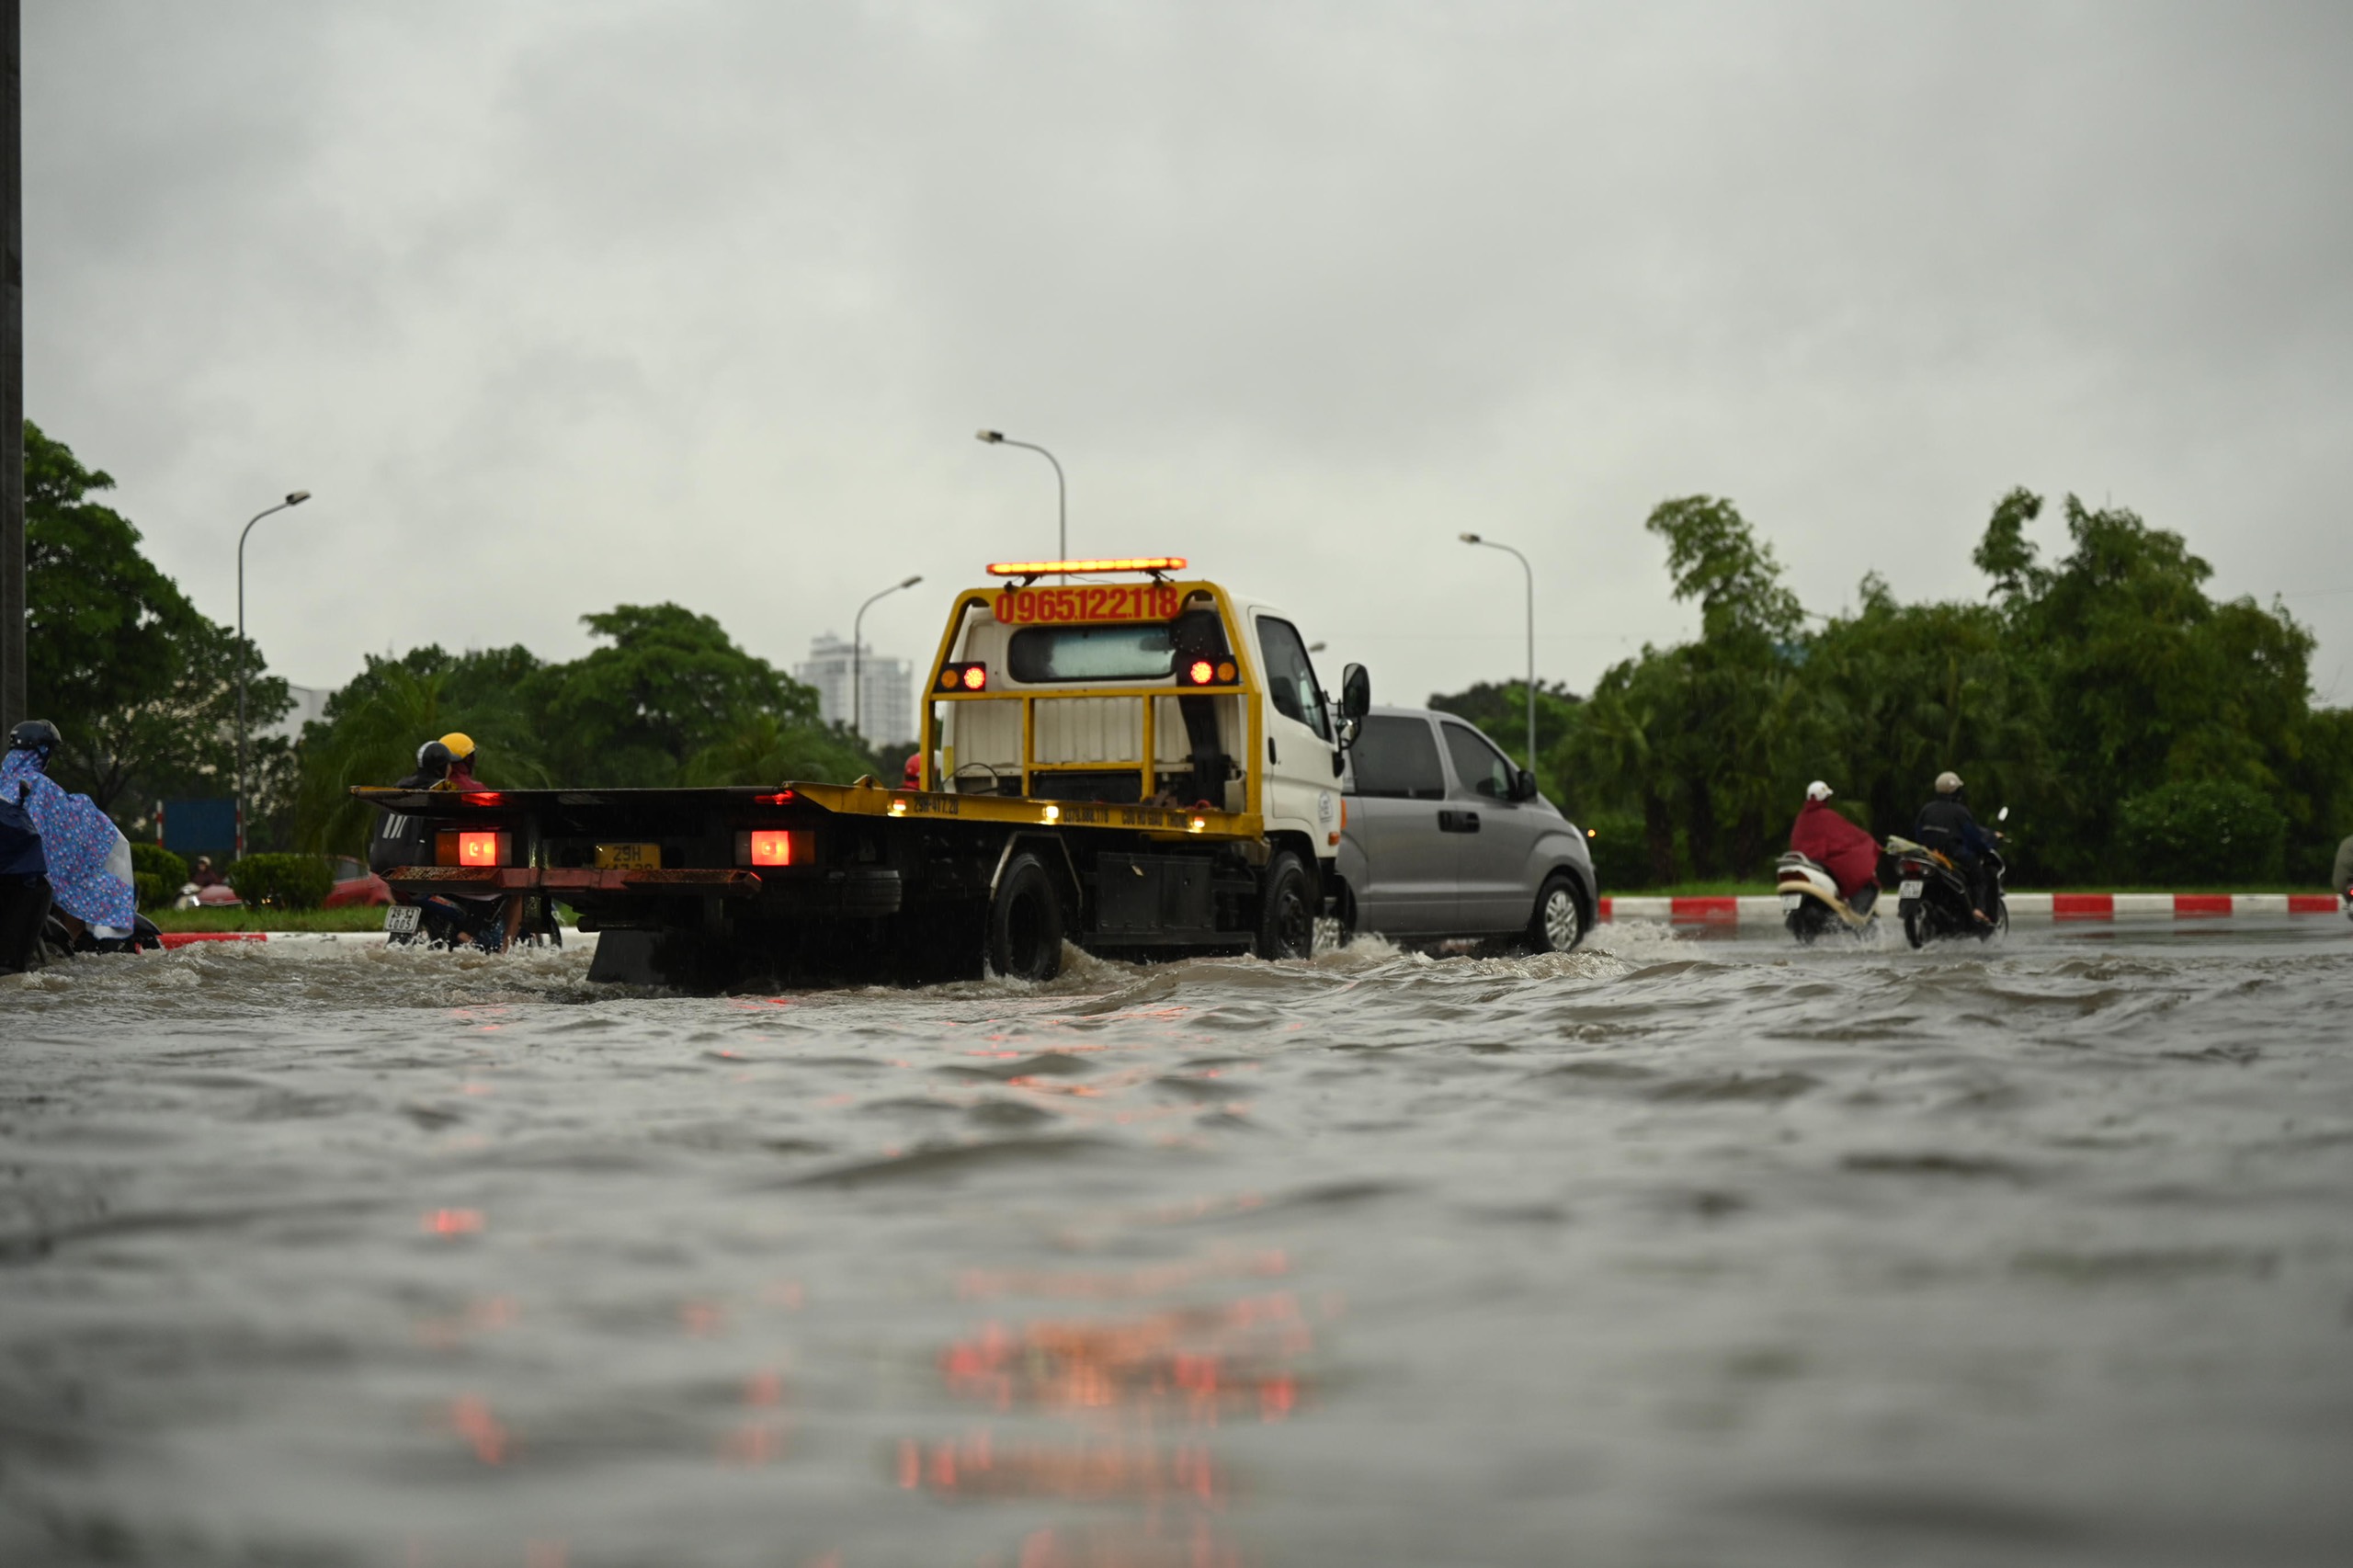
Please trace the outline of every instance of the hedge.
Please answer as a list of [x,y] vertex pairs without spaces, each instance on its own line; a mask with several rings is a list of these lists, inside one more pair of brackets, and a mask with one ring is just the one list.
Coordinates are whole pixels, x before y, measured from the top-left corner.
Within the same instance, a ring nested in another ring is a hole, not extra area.
[[2288,823],[2283,813],[2265,794],[2244,785],[2220,779],[2168,783],[2125,801],[2119,812],[2119,842],[2131,864],[2120,880],[2154,884],[2272,882],[2282,879]]
[[237,862],[229,873],[229,883],[245,903],[292,909],[318,908],[334,884],[332,868],[325,857],[293,854],[254,854]]

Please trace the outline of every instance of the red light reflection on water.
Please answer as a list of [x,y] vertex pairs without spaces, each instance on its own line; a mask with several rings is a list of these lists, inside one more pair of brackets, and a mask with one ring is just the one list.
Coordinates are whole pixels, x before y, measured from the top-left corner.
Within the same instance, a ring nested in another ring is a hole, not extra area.
[[1006,1411],[1016,1406],[1063,1411],[1133,1407],[1148,1412],[1179,1407],[1193,1423],[1214,1426],[1222,1412],[1255,1409],[1263,1422],[1286,1419],[1299,1405],[1300,1381],[1279,1361],[1313,1350],[1313,1336],[1290,1291],[1234,1301],[1220,1308],[1176,1309],[1125,1320],[1031,1320],[1016,1334],[994,1320],[941,1353],[939,1366],[949,1391]]
[[422,1228],[427,1233],[438,1235],[479,1234],[484,1228],[485,1220],[482,1210],[468,1209],[441,1209],[428,1211],[423,1217]]
[[415,1333],[420,1343],[436,1349],[449,1349],[477,1335],[500,1331],[512,1325],[520,1316],[520,1306],[515,1298],[502,1295],[471,1301],[460,1314],[426,1318],[417,1323]]
[[451,1400],[449,1409],[449,1421],[456,1431],[471,1444],[477,1459],[485,1465],[496,1466],[504,1463],[512,1447],[510,1434],[492,1412],[486,1401],[476,1395],[462,1395]]
[[902,1439],[896,1469],[902,1489],[923,1489],[949,1497],[1051,1497],[1078,1500],[1188,1495],[1207,1506],[1220,1506],[1231,1494],[1230,1481],[1204,1444],[1180,1444],[1165,1450],[1151,1445],[1113,1441],[1068,1445],[1027,1441],[999,1444],[984,1428],[961,1437],[931,1444]]

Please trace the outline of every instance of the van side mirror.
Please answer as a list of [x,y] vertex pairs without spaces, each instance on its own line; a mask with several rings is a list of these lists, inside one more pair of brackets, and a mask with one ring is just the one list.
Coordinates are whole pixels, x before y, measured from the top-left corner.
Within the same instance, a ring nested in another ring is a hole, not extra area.
[[1538,781],[1529,769],[1521,768],[1516,770],[1511,799],[1515,801],[1526,801],[1535,798],[1539,792]]
[[1369,711],[1371,702],[1370,676],[1363,665],[1351,663],[1345,667],[1342,682],[1341,707],[1342,718],[1351,722],[1361,721]]

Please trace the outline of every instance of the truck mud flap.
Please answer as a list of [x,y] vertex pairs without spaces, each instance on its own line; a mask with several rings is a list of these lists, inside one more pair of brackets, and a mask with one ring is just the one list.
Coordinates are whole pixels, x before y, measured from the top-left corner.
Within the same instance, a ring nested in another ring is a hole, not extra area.
[[588,975],[590,982],[653,986],[668,983],[666,975],[659,963],[660,947],[671,936],[668,932],[640,929],[612,929],[600,934]]
[[1097,919],[1095,935],[1105,943],[1123,946],[1197,943],[1216,937],[1213,868],[1205,858],[1197,856],[1105,855],[1097,859],[1095,876]]

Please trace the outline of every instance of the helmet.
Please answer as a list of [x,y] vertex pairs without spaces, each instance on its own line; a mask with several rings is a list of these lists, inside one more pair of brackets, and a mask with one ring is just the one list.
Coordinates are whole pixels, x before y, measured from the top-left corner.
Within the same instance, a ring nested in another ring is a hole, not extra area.
[[56,747],[62,744],[62,737],[55,724],[46,720],[27,720],[16,725],[9,733],[8,749],[33,751],[44,764]]
[[1939,774],[1935,782],[1935,790],[1941,795],[1956,794],[1963,788],[1963,780],[1955,773],[1949,770]]
[[416,757],[418,770],[438,776],[445,775],[455,759],[449,746],[438,740],[426,743],[419,747]]
[[1827,801],[1835,792],[1826,782],[1818,779],[1809,784],[1806,790],[1806,798],[1811,801]]
[[439,744],[448,748],[455,761],[463,762],[472,760],[476,751],[475,744],[471,737],[460,732],[452,732],[441,737]]

